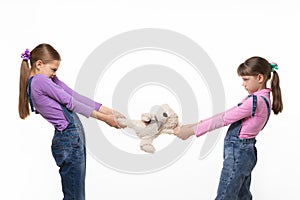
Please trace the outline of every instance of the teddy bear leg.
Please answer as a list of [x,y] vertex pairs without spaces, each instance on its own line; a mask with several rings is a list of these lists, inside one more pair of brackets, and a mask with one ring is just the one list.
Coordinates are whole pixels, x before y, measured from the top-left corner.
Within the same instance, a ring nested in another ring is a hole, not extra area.
[[152,144],[153,138],[145,138],[147,139],[142,139],[140,145],[141,150],[142,150],[148,153],[154,153],[156,151],[153,145]]

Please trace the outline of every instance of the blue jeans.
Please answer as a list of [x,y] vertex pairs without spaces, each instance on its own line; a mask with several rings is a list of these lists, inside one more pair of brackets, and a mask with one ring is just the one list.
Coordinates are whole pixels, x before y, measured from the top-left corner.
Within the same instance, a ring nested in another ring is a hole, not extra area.
[[51,148],[52,150],[52,154],[56,162],[59,167],[59,172],[61,177],[62,189],[64,196],[63,200],[85,200],[85,186],[86,164],[86,156],[85,139],[84,130],[82,125],[77,115],[69,111],[63,109],[65,114],[68,119],[69,123],[68,127],[64,131],[55,130]]
[[[252,196],[250,191],[251,177],[251,173],[256,164],[257,160],[257,150],[255,146],[256,140],[255,138],[247,139],[240,139],[239,135],[242,124],[242,120],[232,123],[229,128],[224,141],[224,157],[223,166],[220,179],[216,200],[251,200]],[[252,99],[252,111],[251,116],[255,115],[257,104],[257,96],[252,94],[247,97]],[[264,101],[267,107],[268,111],[268,116],[267,120],[264,125],[264,127],[267,123],[271,112],[270,106],[266,98],[262,96],[260,96]],[[238,106],[242,105],[240,103]]]
[[241,126],[241,121],[238,121],[230,126],[224,141],[224,157],[223,166],[220,179],[216,200],[251,200],[252,196],[250,190],[251,177],[251,173],[256,164],[257,160],[257,151],[255,145],[256,141],[255,138],[249,139],[240,139],[238,136]]

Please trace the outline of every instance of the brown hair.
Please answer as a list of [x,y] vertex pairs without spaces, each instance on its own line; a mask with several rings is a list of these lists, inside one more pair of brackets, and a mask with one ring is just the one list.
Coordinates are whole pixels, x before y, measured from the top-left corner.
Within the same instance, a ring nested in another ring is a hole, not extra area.
[[35,68],[35,65],[36,61],[40,60],[45,64],[55,60],[61,60],[61,58],[59,54],[52,46],[48,44],[42,43],[35,47],[30,53],[30,67],[28,61],[23,59],[21,65],[20,73],[19,90],[19,106],[18,104],[19,115],[21,119],[24,119],[30,114],[29,109],[29,103],[27,95],[28,79],[30,75],[31,70]]
[[277,72],[273,70],[269,62],[265,59],[261,57],[252,57],[248,59],[243,63],[238,66],[237,72],[239,76],[255,76],[261,73],[264,77],[266,82],[271,78],[271,74],[273,71],[273,75],[271,80],[272,100],[273,100],[272,107],[274,114],[277,114],[283,110],[283,106],[281,93],[279,76]]

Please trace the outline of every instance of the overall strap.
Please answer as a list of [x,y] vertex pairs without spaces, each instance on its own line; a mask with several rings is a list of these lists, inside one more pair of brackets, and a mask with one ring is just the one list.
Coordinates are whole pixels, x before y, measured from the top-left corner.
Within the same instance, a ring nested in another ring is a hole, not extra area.
[[[34,107],[32,99],[31,90],[31,85],[33,77],[33,76],[29,78],[28,83],[27,91],[27,95],[30,105],[31,111],[37,113],[35,114],[39,114],[37,110]],[[73,123],[74,121],[73,113],[67,109],[64,105],[61,105],[62,110],[66,118],[69,123]]]
[[[242,121],[244,119],[242,119],[238,121],[237,121],[230,125],[229,129],[228,130],[227,134],[225,138],[225,140],[229,140],[233,138],[237,138],[240,136],[238,136],[240,132],[242,125]],[[253,101],[252,106],[251,117],[254,117],[257,106],[257,96],[252,94],[250,95],[249,94],[247,98],[248,98],[252,97]],[[240,106],[243,104],[241,103],[240,103],[236,106]]]
[[31,112],[36,112],[34,113],[38,114],[37,110],[34,109],[34,107],[31,94],[31,84],[33,77],[34,76],[30,77],[28,81],[27,94],[28,99],[30,104]]
[[247,96],[249,97],[248,98],[252,97],[252,102],[253,100],[252,107],[251,117],[254,117],[257,106],[257,96],[252,94]]
[[267,120],[264,125],[262,129],[261,130],[265,127],[269,119],[271,112],[270,106],[268,100],[263,96],[260,97],[264,100],[264,101],[266,104],[268,112],[268,116]]
[[67,109],[66,106],[65,106],[61,104],[60,103],[63,112],[66,118],[69,123],[73,123],[74,121],[74,114],[73,116],[74,113]]

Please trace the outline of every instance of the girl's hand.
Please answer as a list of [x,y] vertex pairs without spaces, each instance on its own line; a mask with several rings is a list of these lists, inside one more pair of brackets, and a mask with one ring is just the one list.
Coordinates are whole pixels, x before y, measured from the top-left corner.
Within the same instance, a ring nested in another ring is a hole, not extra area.
[[103,105],[101,105],[98,111],[101,113],[108,115],[109,115],[113,114],[113,110],[112,109],[107,107]]
[[103,121],[110,126],[118,129],[123,128],[118,122],[117,117],[116,119],[115,115],[107,115]]
[[110,126],[118,129],[120,128],[124,128],[127,127],[123,125],[118,123],[118,118],[125,118],[125,116],[120,113],[102,105],[98,111],[94,110],[92,113],[91,117],[95,118],[104,122]]
[[193,126],[196,124],[187,124],[189,125],[185,125],[178,127],[177,126],[174,130],[174,133],[175,135],[183,140],[185,140],[189,138],[190,136],[194,135],[194,133]]

